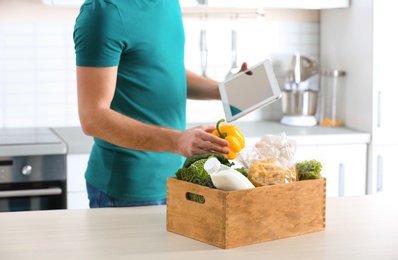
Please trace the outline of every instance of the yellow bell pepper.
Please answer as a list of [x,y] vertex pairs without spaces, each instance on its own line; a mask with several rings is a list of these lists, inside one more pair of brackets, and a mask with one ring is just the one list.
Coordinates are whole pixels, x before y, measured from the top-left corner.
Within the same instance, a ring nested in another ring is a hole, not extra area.
[[236,126],[230,125],[224,125],[220,126],[220,124],[226,120],[222,119],[217,122],[216,128],[217,129],[212,132],[213,135],[223,138],[229,142],[229,146],[227,147],[231,150],[230,151],[226,156],[229,160],[232,160],[236,158],[238,153],[245,147],[245,139],[243,134]]

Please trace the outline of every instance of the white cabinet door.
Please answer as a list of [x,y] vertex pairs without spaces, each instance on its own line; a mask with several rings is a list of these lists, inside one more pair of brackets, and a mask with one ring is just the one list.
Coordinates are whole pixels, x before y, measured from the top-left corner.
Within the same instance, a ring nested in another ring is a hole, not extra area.
[[322,174],[327,180],[327,197],[339,196],[343,196],[366,195],[366,189],[367,149],[367,144],[351,144],[349,145],[327,145],[305,146],[299,146],[296,152],[296,162],[309,159],[316,159],[323,162],[324,168]]
[[395,120],[398,109],[397,94],[398,96],[398,81],[393,78],[397,73],[397,68],[396,63],[398,60],[398,53],[396,49],[398,45],[398,37],[392,37],[391,31],[386,28],[393,24],[398,24],[398,17],[395,12],[398,8],[398,1],[392,0],[384,0],[380,1],[373,1],[373,78],[374,95],[373,100],[375,105],[374,122],[373,142],[376,144],[389,144],[393,143],[398,144],[397,125]]
[[393,195],[398,196],[397,182],[398,184],[398,176],[397,157],[398,145],[375,145],[372,152],[373,164],[371,165],[372,169],[372,175],[370,181],[369,193],[381,193]]
[[87,165],[89,154],[67,154],[67,182],[68,204],[68,209],[77,208],[89,208],[86,190],[86,184],[85,180],[84,175]]
[[[344,10],[321,10],[321,54],[322,66],[327,68],[336,67],[347,70],[347,77],[346,92],[347,96],[346,111],[346,125],[350,128],[372,133],[372,145],[387,145],[398,144],[397,125],[395,121],[398,104],[396,97],[398,93],[398,82],[392,79],[396,72],[396,68],[398,39],[392,35],[391,25],[398,23],[398,16],[395,12],[398,8],[398,1],[392,0],[352,0],[350,9]],[[388,185],[392,185],[388,180],[392,178],[389,174],[394,171],[391,165],[393,161],[392,155],[379,148],[379,156],[369,153],[369,180],[367,193],[374,193],[376,188],[374,178],[379,175],[377,165],[383,165],[384,176],[383,184],[385,190],[389,190]],[[392,148],[384,148],[392,152]]]
[[[394,83],[390,83],[390,88],[382,88],[375,93],[375,97],[377,97],[377,101],[374,103],[377,104],[377,118],[373,132],[372,139],[374,144],[398,144],[397,125],[395,120],[398,109],[397,94],[398,96],[398,83]],[[397,86],[392,86],[394,84]]]

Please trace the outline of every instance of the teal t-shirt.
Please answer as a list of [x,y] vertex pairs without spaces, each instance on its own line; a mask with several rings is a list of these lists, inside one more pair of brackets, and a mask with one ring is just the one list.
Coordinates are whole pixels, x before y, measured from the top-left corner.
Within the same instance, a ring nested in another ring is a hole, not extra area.
[[[118,66],[118,73],[115,93],[111,105],[112,109],[144,123],[182,130],[186,128],[186,76],[184,62],[184,45],[185,41],[181,11],[178,0],[86,0],[82,6],[75,25],[74,32],[76,59],[76,66],[103,67]],[[174,176],[177,169],[181,167],[184,158],[176,154],[161,152],[146,152],[122,148],[94,137],[95,142],[92,150],[85,175],[86,180],[95,187],[108,194],[120,199],[141,201],[162,199],[166,197],[166,183],[167,177]]]

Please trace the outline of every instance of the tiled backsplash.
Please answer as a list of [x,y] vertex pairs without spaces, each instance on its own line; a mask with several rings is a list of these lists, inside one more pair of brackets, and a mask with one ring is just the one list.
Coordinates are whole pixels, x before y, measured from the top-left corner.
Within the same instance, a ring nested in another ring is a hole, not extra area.
[[[78,126],[79,122],[77,109],[76,83],[73,40],[72,35],[74,22],[12,22],[10,23],[0,23],[0,128],[21,127]],[[251,66],[266,58],[270,58],[281,87],[283,87],[285,74],[293,54],[297,51],[315,58],[319,59],[319,22],[278,21],[260,21],[253,19],[246,19],[239,22],[236,27],[237,31],[238,64],[246,60]],[[201,73],[200,49],[200,29],[207,29],[208,64],[207,75],[219,81],[223,80],[225,76],[231,67],[231,29],[235,25],[228,20],[211,20],[206,23],[196,19],[185,18],[186,40],[186,66],[194,72]],[[223,117],[223,110],[220,102],[214,101],[188,101],[187,121],[192,123],[199,122],[214,122]],[[262,119],[280,119],[282,115],[280,102],[277,102],[242,119],[248,121]]]

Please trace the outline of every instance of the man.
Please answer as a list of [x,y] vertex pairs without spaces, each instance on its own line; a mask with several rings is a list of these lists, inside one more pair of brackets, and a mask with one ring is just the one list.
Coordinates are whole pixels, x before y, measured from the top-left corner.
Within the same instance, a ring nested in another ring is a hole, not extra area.
[[[82,6],[75,25],[74,36],[76,56],[79,115],[83,131],[88,135],[93,136],[95,141],[90,157],[85,175],[90,203],[90,207],[133,206],[165,204],[166,192],[166,178],[174,175],[186,156],[210,152],[229,153],[228,142],[211,134],[214,126],[200,126],[186,130],[186,99],[220,99],[217,82],[197,75],[185,69],[184,62],[184,34],[181,11],[178,0],[131,0],[127,1],[113,0],[87,0]],[[247,69],[245,63],[241,69]]]

